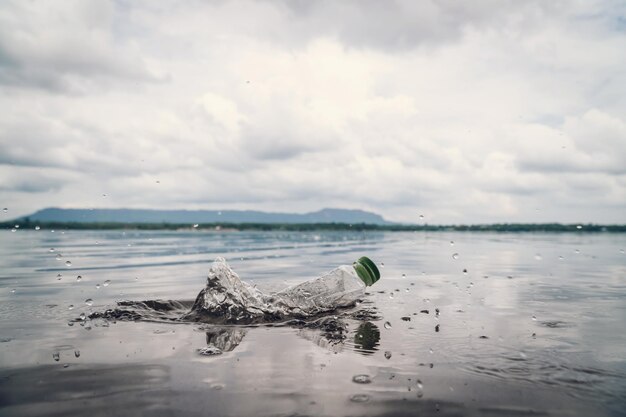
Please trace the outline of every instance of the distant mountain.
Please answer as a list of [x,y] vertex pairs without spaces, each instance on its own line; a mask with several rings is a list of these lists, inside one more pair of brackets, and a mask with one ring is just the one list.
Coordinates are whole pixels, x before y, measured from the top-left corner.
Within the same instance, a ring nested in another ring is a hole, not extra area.
[[293,213],[278,213],[272,212],[229,210],[218,211],[200,210],[158,210],[136,209],[76,209],[46,208],[23,218],[31,221],[48,222],[111,223],[164,223],[183,224],[206,223],[350,223],[354,224],[361,223],[383,225],[392,223],[387,221],[381,216],[377,214],[360,210],[336,209],[327,208],[314,212],[301,214]]

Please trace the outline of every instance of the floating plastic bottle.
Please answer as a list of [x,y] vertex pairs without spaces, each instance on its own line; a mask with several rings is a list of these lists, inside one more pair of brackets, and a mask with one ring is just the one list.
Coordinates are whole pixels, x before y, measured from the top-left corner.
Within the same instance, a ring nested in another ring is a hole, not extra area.
[[240,279],[223,258],[219,257],[213,262],[208,275],[206,287],[199,293],[190,312],[185,318],[190,320],[229,323],[247,323],[279,320],[290,317],[303,318],[334,310],[339,308],[352,306],[365,295],[365,289],[380,279],[380,274],[375,264],[368,257],[362,257],[351,265],[343,265],[336,268],[322,276],[285,289],[274,294],[266,294]]

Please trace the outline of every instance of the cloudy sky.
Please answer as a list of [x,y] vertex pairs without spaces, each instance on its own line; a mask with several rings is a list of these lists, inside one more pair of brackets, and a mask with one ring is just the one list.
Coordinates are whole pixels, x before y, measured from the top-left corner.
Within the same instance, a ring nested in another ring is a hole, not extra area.
[[421,213],[429,223],[521,222],[534,221],[626,223],[626,3],[622,1],[456,1],[452,0],[272,1],[43,1],[5,0],[0,3],[0,206],[9,208],[6,219],[47,207],[100,207],[240,209],[305,212],[328,207],[368,209],[395,221],[418,222]]

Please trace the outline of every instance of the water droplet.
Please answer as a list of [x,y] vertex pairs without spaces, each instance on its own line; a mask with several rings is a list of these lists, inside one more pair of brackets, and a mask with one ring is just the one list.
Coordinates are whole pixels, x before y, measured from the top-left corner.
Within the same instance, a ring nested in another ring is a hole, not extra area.
[[394,293],[392,292],[389,293],[389,298],[393,299],[394,297]]
[[51,253],[53,253],[55,250],[55,248],[50,248],[49,251]]
[[8,208],[3,208],[3,212],[6,213],[8,212]]
[[391,323],[388,321],[387,320],[384,324],[384,328],[387,329],[391,329],[392,327]]
[[424,215],[421,215],[420,213],[419,218],[419,219],[423,221],[424,219]]
[[576,228],[580,230],[580,228],[581,230],[583,226],[581,225],[577,225]]
[[194,223],[193,228],[198,228],[199,226],[199,224],[195,224]]
[[14,227],[17,229],[21,228],[20,227],[19,223],[18,225],[17,223]]
[[458,253],[454,253],[452,256],[453,259],[456,260],[459,258],[459,254]]
[[69,305],[68,308],[68,310],[73,310],[74,309],[74,305]]
[[15,293],[16,291],[17,290],[13,289],[12,288],[11,293]]
[[58,273],[60,274],[57,274],[56,278],[57,280],[61,280],[62,278],[62,274]]
[[402,276],[402,278],[406,278],[406,274],[403,273]]
[[53,359],[58,362],[60,359],[60,353],[58,352],[54,352],[52,355]]
[[372,381],[369,375],[364,374],[361,374],[353,376],[352,380],[354,383],[363,384],[368,384],[372,382]]
[[69,260],[65,262],[65,264],[67,267],[71,267],[72,265],[71,260],[70,262]]
[[35,230],[38,231],[40,230],[40,226],[35,226]]
[[107,194],[102,194],[102,197],[105,198],[107,197]]
[[468,272],[467,269],[463,269],[463,271],[462,271],[464,275],[467,275]]
[[450,245],[453,246],[454,246],[455,242],[454,241],[450,241]]
[[57,253],[56,256],[56,260],[60,260],[62,259],[62,255],[59,253]]
[[86,315],[83,313],[82,312],[79,316],[79,320],[84,321],[86,320]]
[[419,389],[423,389],[423,384],[421,380],[419,378],[417,381],[417,388]]
[[432,348],[430,348],[429,351],[430,354],[433,354],[434,352]]
[[82,281],[82,276],[78,275],[76,279],[77,283],[78,282]]
[[380,263],[381,268],[384,268],[385,266],[383,262]]
[[355,394],[350,397],[350,401],[357,403],[363,403],[368,402],[370,398],[369,395],[365,394]]
[[384,357],[387,359],[390,359],[392,357],[392,353],[391,351],[387,351],[384,353]]
[[67,363],[66,362],[63,366],[63,368],[68,368],[70,365]]
[[562,261],[565,259],[563,256],[559,256],[558,258],[561,262]]
[[212,384],[211,387],[213,390],[222,390],[224,387],[224,385],[222,384]]
[[98,289],[100,289],[100,285],[98,282],[96,285],[96,289],[100,290]]
[[626,253],[624,249],[620,249],[620,253],[623,254],[625,254]]
[[85,300],[85,304],[89,306],[92,306],[93,304],[93,300],[89,298]]
[[533,321],[536,321],[537,319],[535,315],[533,315],[532,318]]
[[110,285],[111,284],[111,280],[107,280],[103,282],[103,286],[106,287]]
[[74,353],[74,354],[76,358],[80,357],[80,352],[79,350],[75,350]]
[[575,249],[575,253],[578,254],[580,254],[580,250],[579,249]]
[[541,254],[537,253],[536,255],[535,253],[535,260],[542,260],[542,258]]
[[18,230],[16,228],[12,228],[11,231],[12,232],[14,233]]

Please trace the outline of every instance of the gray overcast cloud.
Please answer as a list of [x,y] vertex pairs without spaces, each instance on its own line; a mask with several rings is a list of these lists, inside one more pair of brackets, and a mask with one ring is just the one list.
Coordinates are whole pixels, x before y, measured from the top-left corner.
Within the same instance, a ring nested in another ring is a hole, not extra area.
[[250,209],[304,212],[326,207],[357,208],[378,212],[390,220],[418,222],[420,213],[431,223],[526,222],[540,221],[626,223],[626,4],[622,1],[334,1],[20,1],[0,2],[0,205],[10,208],[6,218],[27,214],[43,207],[109,207],[215,209]]

